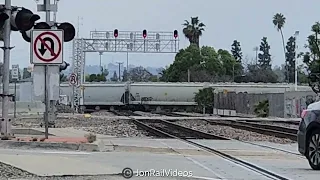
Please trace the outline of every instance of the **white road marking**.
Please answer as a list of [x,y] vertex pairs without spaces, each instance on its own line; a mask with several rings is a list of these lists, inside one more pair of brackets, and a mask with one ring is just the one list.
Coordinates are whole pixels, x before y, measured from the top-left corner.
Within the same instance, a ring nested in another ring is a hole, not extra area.
[[61,154],[76,155],[89,155],[92,153],[84,152],[79,152],[65,151],[44,151],[41,153],[48,154]]
[[13,153],[20,154],[26,153],[37,154],[58,154],[75,155],[88,155],[92,154],[92,153],[77,151],[53,151],[37,150],[14,150]]
[[[187,159],[191,161],[201,167],[205,169],[213,174],[214,174],[214,176],[218,177],[219,180],[226,179],[226,178],[219,174],[215,172],[215,171],[201,163],[190,157],[188,157],[180,153],[172,147],[170,146],[166,143],[160,140],[160,144],[161,143],[166,146],[175,151],[186,158]],[[211,180],[215,180],[214,178]]]
[[[192,178],[204,180],[223,180],[219,178],[217,178],[206,177],[198,176],[192,176]],[[225,180],[227,180],[226,178]]]

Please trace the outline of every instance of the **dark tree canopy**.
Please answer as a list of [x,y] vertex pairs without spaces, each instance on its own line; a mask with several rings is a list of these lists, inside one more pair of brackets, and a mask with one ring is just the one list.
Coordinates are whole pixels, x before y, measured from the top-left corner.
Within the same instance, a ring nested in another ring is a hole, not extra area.
[[285,74],[286,80],[290,81],[288,82],[290,83],[294,83],[295,77],[295,60],[296,52],[295,37],[291,36],[288,40],[286,47],[286,62],[287,66],[286,68],[288,71],[289,72]]
[[236,40],[234,40],[232,45],[231,45],[232,47],[231,52],[233,56],[236,60],[237,62],[241,63],[242,61],[242,55],[243,57],[242,52],[240,42]]
[[320,79],[320,56],[319,43],[320,27],[320,23],[318,22],[317,22],[311,27],[312,35],[308,36],[307,40],[307,44],[305,46],[308,50],[308,52],[302,53],[299,55],[303,57],[303,62],[306,64],[308,73],[309,75],[308,80],[309,78],[309,84],[315,93],[319,93],[320,91],[320,83],[319,85]]
[[267,37],[263,37],[260,46],[259,50],[262,51],[258,54],[258,58],[259,66],[263,69],[271,69],[271,60],[270,49],[270,45],[268,44]]

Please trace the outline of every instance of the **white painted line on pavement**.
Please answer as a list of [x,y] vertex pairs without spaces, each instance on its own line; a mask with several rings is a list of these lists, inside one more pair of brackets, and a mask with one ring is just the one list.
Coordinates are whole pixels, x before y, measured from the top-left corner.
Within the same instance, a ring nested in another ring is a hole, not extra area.
[[65,151],[45,151],[41,153],[48,154],[62,154],[77,155],[89,155],[92,153],[83,152],[79,152]]
[[76,151],[53,151],[37,150],[15,150],[15,152],[20,153],[29,153],[36,154],[34,153],[40,154],[38,153],[43,154],[61,154],[76,155],[89,155],[93,153],[84,152]]
[[213,175],[219,178],[217,179],[227,179],[225,178],[221,175],[215,172],[215,171],[201,163],[190,157],[188,157],[178,152],[178,150],[176,150],[172,147],[170,146],[166,143],[160,140],[160,144],[161,143],[164,145],[177,152],[181,155],[185,157],[187,159],[191,161],[201,167],[205,169],[213,174],[215,174]]
[[214,178],[208,177],[194,176],[192,176],[192,178],[204,180],[228,180],[226,179]]

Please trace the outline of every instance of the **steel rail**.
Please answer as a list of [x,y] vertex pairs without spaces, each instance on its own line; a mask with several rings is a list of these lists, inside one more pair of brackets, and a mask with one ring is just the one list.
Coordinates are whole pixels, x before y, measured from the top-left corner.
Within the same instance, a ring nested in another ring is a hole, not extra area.
[[291,140],[297,141],[297,134],[295,133],[289,132],[287,131],[292,131],[294,130],[290,128],[280,127],[284,130],[275,130],[270,128],[273,128],[269,125],[265,126],[262,126],[265,124],[254,124],[245,122],[231,121],[211,120],[204,120],[207,122],[211,124],[218,125],[233,127],[233,128],[251,131],[251,132],[255,132],[260,134],[273,136],[281,138],[287,138]]
[[[276,180],[289,180],[288,178],[284,177],[273,172],[258,166],[246,161],[240,159],[210,147],[192,141],[187,139],[183,139],[179,137],[163,131],[158,129],[159,128],[152,127],[139,120],[133,118],[129,118],[132,119],[136,124],[136,125],[150,132],[152,132],[156,134],[161,134],[164,136],[176,139],[185,142],[201,149],[208,152],[219,156],[224,159],[228,160],[233,163],[244,167],[271,179]],[[161,120],[161,122],[166,124],[167,125],[172,125],[173,123],[167,121]],[[180,125],[173,125],[173,127],[177,127]]]

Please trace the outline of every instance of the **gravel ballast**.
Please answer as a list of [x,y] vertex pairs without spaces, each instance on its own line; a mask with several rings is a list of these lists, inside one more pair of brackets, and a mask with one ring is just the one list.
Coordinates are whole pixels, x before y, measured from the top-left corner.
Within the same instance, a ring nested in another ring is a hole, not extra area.
[[264,135],[257,133],[245,130],[238,129],[227,126],[216,125],[212,125],[205,121],[201,120],[179,120],[181,121],[176,121],[175,123],[182,126],[191,128],[197,130],[209,133],[216,135],[238,140],[245,141],[266,141],[275,143],[279,143],[283,144],[288,143],[295,143],[292,140],[283,138],[279,138],[272,136]]
[[[82,130],[96,134],[100,134],[113,136],[120,137],[147,137],[147,132],[138,129],[136,125],[129,120],[125,119],[119,119],[108,116],[105,116],[86,118],[83,116],[72,117],[71,114],[67,119],[66,117],[57,119],[55,124],[56,128],[62,128],[71,127],[80,130]],[[17,119],[13,121],[13,125],[18,127],[31,128],[39,128],[41,123],[44,121],[40,118],[36,119]]]
[[0,179],[17,179],[21,178],[32,179],[36,178],[36,176],[28,172],[15,167],[4,163],[0,162]]
[[276,122],[278,123],[270,122],[259,122],[259,124],[265,124],[270,125],[283,127],[295,129],[298,129],[299,125],[287,123],[280,123]]

